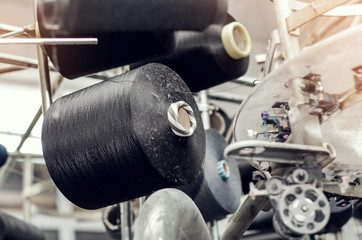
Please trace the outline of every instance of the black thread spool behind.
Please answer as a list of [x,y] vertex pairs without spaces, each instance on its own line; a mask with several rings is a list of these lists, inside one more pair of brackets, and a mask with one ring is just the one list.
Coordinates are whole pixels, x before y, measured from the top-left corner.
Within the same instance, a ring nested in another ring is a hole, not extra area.
[[[156,190],[166,187],[185,185],[195,180],[201,172],[205,150],[205,137],[201,119],[195,100],[186,85],[176,73],[167,67],[160,64],[149,64],[107,81],[100,83],[58,99],[49,109],[45,117],[43,125],[42,138],[44,158],[51,176],[57,186],[66,197],[75,204],[85,209],[95,209],[149,194]],[[179,137],[171,129],[168,119],[168,110],[171,104],[180,101],[185,101],[194,110],[197,126],[193,134],[188,137]]]
[[63,38],[93,37],[98,38],[98,45],[44,45],[46,52],[58,72],[68,79],[72,79],[117,67],[169,54],[173,49],[163,42],[159,41],[154,32],[160,31],[183,30],[203,30],[216,19],[226,15],[227,0],[158,0],[154,1],[142,0],[105,0],[101,1],[95,0],[60,1],[38,0],[37,15],[39,26],[39,36],[46,38]]
[[146,31],[198,30],[203,30],[214,21],[215,17],[220,14],[226,15],[227,5],[227,1],[223,0],[200,0],[196,1],[192,0],[121,0],[102,0],[104,1],[94,0],[61,1],[47,0],[38,0],[37,12],[46,22],[45,28],[59,32],[72,37],[75,34],[89,34],[100,33],[123,32]]
[[45,240],[45,236],[44,235],[39,229],[32,225],[14,217],[5,213],[1,212],[0,213],[0,239],[9,240],[25,240],[23,239],[32,240]]
[[[168,66],[179,74],[186,83],[192,92],[203,90],[222,83],[239,77],[245,74],[247,70],[249,62],[249,55],[236,59],[232,58],[226,50],[222,40],[222,31],[226,25],[235,21],[230,15],[228,15],[201,32],[191,31],[178,31],[158,34],[159,41],[164,43],[172,48],[171,54],[166,55],[139,63],[132,64],[130,68],[135,68],[149,62],[157,62]],[[250,37],[247,33],[248,41],[250,43]],[[248,47],[250,52],[250,45],[245,43]],[[234,35],[229,38],[236,38]]]
[[[83,34],[75,33],[70,36],[59,31],[52,31],[46,27],[46,22],[38,12],[39,32],[40,36],[45,38],[80,37],[94,37],[98,39],[98,45],[44,45],[44,50],[49,57],[57,71],[67,78],[72,79],[114,68],[153,57],[168,53],[171,50],[166,46],[162,45],[156,37],[154,33],[150,32],[117,32],[105,33]],[[55,1],[58,2],[65,2],[63,1]]]
[[190,196],[198,207],[206,222],[220,219],[236,211],[239,206],[240,200],[242,194],[241,187],[241,179],[236,161],[232,159],[225,159],[229,167],[230,175],[228,179],[222,180],[217,171],[217,162],[224,159],[223,153],[227,144],[223,136],[219,134],[216,130],[209,129],[205,131],[206,143],[205,162],[203,170],[199,177],[192,183],[178,188]]
[[8,154],[7,150],[4,146],[0,144],[0,168],[5,164],[8,158]]

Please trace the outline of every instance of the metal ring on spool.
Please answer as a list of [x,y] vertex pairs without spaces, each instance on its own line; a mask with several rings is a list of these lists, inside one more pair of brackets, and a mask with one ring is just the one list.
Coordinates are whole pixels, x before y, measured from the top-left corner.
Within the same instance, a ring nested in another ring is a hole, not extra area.
[[230,176],[230,169],[228,163],[224,160],[222,160],[217,162],[217,171],[218,173],[221,178],[221,179],[225,180],[229,178]]
[[300,184],[296,185],[293,185],[287,188],[282,194],[279,202],[278,203],[278,212],[277,210],[278,217],[284,225],[294,233],[303,235],[316,233],[322,230],[328,222],[330,215],[330,207],[327,199],[321,190],[306,184]]
[[168,120],[172,130],[177,136],[183,137],[187,137],[191,136],[194,132],[197,126],[197,125],[194,112],[190,106],[186,102],[182,101],[178,101],[178,102],[171,104],[168,110]]
[[223,27],[221,35],[223,45],[226,51],[230,57],[236,60],[249,56],[251,49],[251,39],[249,34],[247,30],[241,23],[237,22],[231,22]]

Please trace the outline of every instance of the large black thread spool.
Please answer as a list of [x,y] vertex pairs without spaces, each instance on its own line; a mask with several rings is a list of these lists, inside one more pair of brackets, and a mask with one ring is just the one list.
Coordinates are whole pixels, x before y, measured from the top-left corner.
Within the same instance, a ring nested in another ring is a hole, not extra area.
[[149,62],[157,62],[168,66],[179,74],[193,92],[199,91],[239,77],[246,73],[248,68],[251,43],[250,37],[247,31],[241,24],[236,22],[229,14],[228,16],[220,19],[202,32],[192,31],[177,31],[158,34],[159,42],[163,42],[165,46],[171,48],[170,54],[165,55],[138,63],[132,64],[130,68],[135,68]]
[[[42,135],[43,151],[45,160],[50,174],[60,191],[71,201],[78,206],[88,209],[94,209],[128,200],[151,193],[156,190],[166,187],[188,184],[196,179],[201,171],[205,150],[205,137],[200,115],[195,100],[186,85],[176,73],[164,65],[158,64],[150,64],[58,99],[49,109],[44,119]],[[188,120],[193,128],[192,121],[196,121],[197,125],[191,136],[178,136],[171,127],[168,114],[170,109],[170,105],[181,101],[185,101],[194,112],[194,120],[186,114],[189,110],[180,105],[179,112],[180,122],[186,126]]]
[[208,129],[205,134],[206,138],[206,143],[205,162],[203,170],[199,177],[192,183],[178,188],[190,196],[198,207],[206,222],[220,219],[236,211],[239,206],[240,200],[242,194],[241,187],[241,179],[236,161],[231,159],[225,159],[224,165],[225,171],[223,172],[229,171],[229,178],[223,179],[219,174],[217,166],[220,161],[224,159],[223,153],[227,144],[223,136],[219,134],[216,130]]
[[42,0],[38,1],[37,14],[39,26],[39,35],[46,38],[79,37],[93,37],[98,38],[98,45],[45,45],[46,52],[56,69],[66,78],[71,79],[152,58],[170,54],[173,49],[159,40],[154,32],[180,30],[203,30],[216,19],[226,15],[227,0],[158,0],[154,1],[144,0],[106,0],[101,1],[95,0],[57,1]]

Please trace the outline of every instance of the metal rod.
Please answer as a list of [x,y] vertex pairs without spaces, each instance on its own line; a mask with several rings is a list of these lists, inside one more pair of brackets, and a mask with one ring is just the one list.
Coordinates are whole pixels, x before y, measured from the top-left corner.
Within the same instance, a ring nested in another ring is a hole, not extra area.
[[[22,137],[21,141],[20,142],[15,151],[15,152],[19,152],[21,149],[23,145],[26,140],[30,135],[33,129],[37,123],[40,118],[42,114],[42,107],[39,107],[38,111],[37,112],[29,126],[27,130]],[[64,78],[62,76],[58,76],[58,77],[52,89],[52,95],[54,95],[59,86],[62,82]]]
[[41,107],[40,107],[37,112],[33,119],[28,128],[22,137],[21,140],[16,149],[15,152],[19,152],[21,149],[23,145],[29,136],[30,136],[31,132],[37,123],[40,118],[42,114],[42,110]]
[[[42,104],[42,113],[45,114],[49,106],[52,102],[52,95],[49,91],[50,87],[50,75],[47,57],[44,53],[43,50],[40,45],[37,45],[38,66],[39,72],[41,90]],[[49,98],[49,103],[48,101]]]
[[256,85],[261,82],[261,80],[256,79],[250,80],[252,79],[248,80],[250,79],[236,79],[231,81],[234,83],[235,83],[251,87],[257,86]]
[[144,204],[146,200],[146,197],[144,196],[142,197],[140,197],[139,200],[139,209],[141,209],[141,208]]
[[[249,195],[245,197],[245,201],[241,203],[240,207],[238,209],[228,224],[226,229],[221,238],[223,240],[233,240],[240,239],[241,237],[249,227],[252,222],[257,215],[267,202],[269,197],[265,196],[260,196],[255,198],[254,201]],[[256,186],[259,190],[264,186],[264,182],[259,181]]]
[[22,70],[24,70],[24,68],[20,67],[9,67],[5,68],[1,68],[0,70],[0,74],[2,74],[14,72]]
[[[42,46],[37,46],[39,52],[40,51],[43,56],[40,58],[38,58],[39,62],[39,71],[41,84],[41,88],[43,87],[42,84],[44,84],[43,81],[45,81],[46,94],[46,95],[48,98],[50,106],[53,102],[52,96],[53,96],[51,88],[50,71],[49,67],[48,56],[46,55],[41,47]],[[44,107],[43,109],[43,113],[45,113],[44,111]],[[41,75],[44,74],[43,76]]]
[[35,38],[21,39],[15,38],[13,39],[0,39],[0,45],[20,44],[24,44],[51,45],[95,45],[99,42],[97,38]]
[[[20,152],[21,149],[26,140],[30,135],[33,129],[40,118],[40,117],[42,113],[42,107],[39,107],[38,111],[37,112],[29,126],[27,130],[22,137],[22,138],[15,152]],[[7,177],[8,171],[8,169],[12,167],[16,162],[15,162],[13,157],[11,156],[10,156],[7,162],[0,170],[0,182],[5,181]],[[52,94],[54,94],[63,80],[63,76],[59,76],[54,85],[53,84]]]
[[24,220],[27,222],[29,222],[31,217],[31,202],[29,198],[29,197],[26,196],[26,194],[28,190],[31,186],[33,179],[33,165],[30,157],[28,155],[25,159],[23,166],[23,208]]
[[24,153],[16,152],[15,152],[8,153],[9,156],[15,159],[16,158],[31,158],[29,159],[36,158],[43,158],[43,155],[41,154],[34,154]]
[[10,32],[0,35],[0,39],[3,38],[13,37],[18,35],[26,33],[25,32],[25,30],[23,29],[19,30]]
[[198,95],[200,100],[199,104],[199,108],[201,113],[202,120],[204,127],[205,131],[206,129],[210,129],[210,116],[209,112],[210,108],[208,100],[207,90],[202,90],[204,91],[200,91]]
[[290,0],[274,0],[275,10],[277,23],[278,27],[279,35],[283,51],[285,55],[286,60],[287,60],[293,57],[299,53],[300,51],[298,36],[292,35],[288,33],[286,19],[288,16],[292,14],[292,10],[290,4]]
[[244,99],[236,95],[233,95],[225,93],[209,93],[208,98],[210,99],[224,101],[232,103],[241,104],[243,100]]
[[17,31],[24,30],[20,27],[18,27],[5,24],[0,23],[0,33],[5,33]]
[[215,219],[214,221],[210,222],[210,227],[211,239],[214,240],[219,240],[220,238],[219,239],[218,223]]
[[121,217],[121,239],[124,240],[130,240],[130,236],[129,219],[129,203],[127,200],[126,202],[122,202],[120,205]]
[[2,63],[14,65],[22,67],[33,68],[38,68],[38,64],[36,59],[32,59],[23,57],[16,56],[8,54],[0,53],[0,62]]

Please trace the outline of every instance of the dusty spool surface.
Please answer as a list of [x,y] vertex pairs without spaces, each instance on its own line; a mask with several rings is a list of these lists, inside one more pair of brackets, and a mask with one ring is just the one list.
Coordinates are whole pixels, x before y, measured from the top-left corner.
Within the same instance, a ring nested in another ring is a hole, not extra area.
[[205,131],[206,137],[206,141],[205,164],[201,175],[191,184],[177,188],[183,191],[191,197],[200,210],[205,220],[206,221],[210,221],[223,218],[228,214],[235,212],[239,206],[240,200],[242,193],[240,174],[236,161],[231,159],[225,159],[225,160],[229,167],[230,177],[224,180],[220,177],[217,168],[217,163],[225,158],[223,157],[224,150],[227,145],[223,136],[219,134],[216,130],[209,129]]
[[249,62],[249,57],[247,56],[237,60],[229,56],[224,47],[221,36],[224,26],[236,20],[231,15],[225,16],[220,16],[216,21],[203,31],[180,31],[161,33],[157,34],[158,40],[171,49],[169,53],[155,58],[130,65],[134,68],[150,62],[156,62],[164,64],[168,66],[179,74],[186,83],[192,92],[196,92],[236,78],[245,74],[248,68]]
[[[205,152],[205,135],[196,102],[183,81],[176,73],[167,67],[160,64],[150,64],[58,99],[49,109],[44,120],[42,136],[44,157],[49,171],[56,185],[67,198],[78,206],[89,209],[94,209],[146,195],[161,188],[188,184],[196,179],[200,174]],[[167,118],[167,112],[170,104],[180,101],[186,101],[194,111],[197,125],[193,134],[188,137],[178,137],[172,131]]]
[[[352,68],[361,65],[362,60],[362,56],[359,51],[356,51],[356,46],[361,46],[360,40],[362,36],[362,24],[354,28],[344,31],[303,50],[299,55],[283,64],[268,75],[253,91],[248,98],[244,100],[241,106],[235,123],[234,136],[235,141],[240,141],[249,139],[247,131],[252,129],[262,133],[264,130],[263,122],[260,118],[260,114],[264,111],[271,109],[274,103],[279,102],[288,102],[290,98],[289,94],[289,89],[284,85],[289,79],[297,77],[303,77],[310,73],[321,74],[321,78],[326,92],[335,94],[339,94],[354,87]],[[362,156],[362,102],[359,102],[344,110],[337,112],[325,118],[321,126],[322,134],[322,142],[329,143],[335,148],[337,155],[337,159],[321,170],[326,174],[326,178],[330,179],[336,176],[349,176],[352,180],[358,177],[362,174],[362,166],[361,162]],[[299,124],[303,124],[302,120]]]

